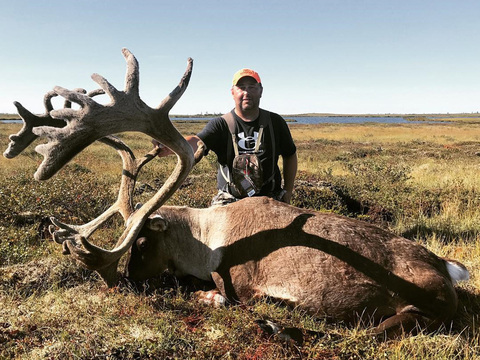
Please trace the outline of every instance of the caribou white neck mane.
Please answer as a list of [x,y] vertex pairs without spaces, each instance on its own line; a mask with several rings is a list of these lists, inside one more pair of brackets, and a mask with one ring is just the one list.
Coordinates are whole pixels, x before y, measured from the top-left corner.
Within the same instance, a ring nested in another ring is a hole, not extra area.
[[[96,270],[109,287],[117,284],[119,259],[129,251],[129,258],[125,275],[134,280],[143,280],[169,269],[179,276],[192,275],[215,283],[223,300],[242,301],[265,296],[285,301],[316,315],[339,321],[356,322],[362,316],[378,324],[373,333],[394,334],[401,330],[410,331],[418,327],[434,329],[451,320],[457,309],[457,297],[454,287],[455,282],[468,279],[468,270],[458,262],[440,258],[419,244],[360,221],[337,215],[301,209],[263,197],[245,199],[226,206],[196,209],[163,205],[179,187],[195,163],[201,159],[204,148],[200,142],[196,155],[169,119],[168,113],[186,89],[192,72],[192,59],[188,61],[187,69],[178,86],[155,108],[150,108],[139,97],[139,71],[137,59],[126,49],[122,49],[127,65],[125,89],[121,92],[98,74],[91,75],[101,88],[87,94],[83,89],[68,90],[57,86],[44,97],[46,113],[37,117],[18,103],[14,103],[25,124],[20,132],[10,136],[10,143],[3,156],[10,158],[17,156],[39,136],[48,139],[46,144],[38,145],[35,150],[45,157],[34,176],[40,180],[49,179],[76,155],[93,142],[98,140],[116,149],[123,161],[122,179],[117,201],[99,217],[83,225],[69,225],[52,218],[58,229],[51,229],[54,240],[63,245],[63,254],[70,254],[88,268]],[[164,144],[177,154],[178,165],[159,191],[136,211],[132,200],[136,179],[142,167],[157,155],[161,148],[155,148],[138,160],[128,146],[112,134],[126,131],[141,131]],[[94,245],[87,240],[98,227],[116,213],[120,213],[125,223],[125,229],[113,250],[107,250]],[[64,109],[54,110],[50,99],[58,94],[66,99]],[[95,95],[104,93],[110,97],[111,103],[103,106],[92,99]],[[79,110],[71,110],[71,101],[81,106]]]

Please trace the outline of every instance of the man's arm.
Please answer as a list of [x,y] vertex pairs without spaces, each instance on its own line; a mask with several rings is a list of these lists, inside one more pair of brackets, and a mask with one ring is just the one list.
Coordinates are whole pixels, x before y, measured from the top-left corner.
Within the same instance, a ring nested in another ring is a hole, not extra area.
[[292,196],[294,185],[294,181],[296,176],[297,170],[297,156],[296,152],[288,157],[283,157],[283,169],[284,189],[286,193],[283,198],[283,201],[290,204]]
[[[164,157],[169,155],[174,154],[169,148],[165,146],[160,143],[155,139],[152,139],[152,142],[155,147],[157,147],[161,146],[161,151],[159,152],[158,157]],[[199,137],[195,135],[189,135],[191,136],[186,136],[185,138],[192,148],[194,154],[197,151],[198,147],[198,142],[201,141]]]

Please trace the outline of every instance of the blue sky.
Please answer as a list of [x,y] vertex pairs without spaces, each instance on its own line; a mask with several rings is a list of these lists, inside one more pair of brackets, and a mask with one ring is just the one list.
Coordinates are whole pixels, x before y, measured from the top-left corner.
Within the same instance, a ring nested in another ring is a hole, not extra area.
[[99,87],[89,77],[95,72],[104,76],[119,89],[123,89],[125,65],[121,50],[124,46],[132,51],[140,63],[140,93],[143,100],[153,108],[176,86],[185,69],[188,56],[194,58],[194,71],[189,88],[170,113],[175,114],[226,112],[234,106],[230,92],[232,75],[240,68],[249,67],[260,73],[264,87],[261,107],[283,114],[314,112],[359,114],[366,113],[451,113],[480,111],[480,1],[446,0],[350,0],[240,1],[216,0],[138,1],[0,0],[0,112],[15,113],[14,101],[18,101],[35,113],[43,113],[43,95],[57,85],[69,88],[82,87],[89,90]]

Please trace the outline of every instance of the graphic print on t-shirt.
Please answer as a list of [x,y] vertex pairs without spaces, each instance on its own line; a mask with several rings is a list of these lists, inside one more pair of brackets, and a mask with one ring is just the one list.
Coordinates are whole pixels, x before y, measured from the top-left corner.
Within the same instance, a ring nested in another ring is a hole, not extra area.
[[238,138],[237,136],[238,141],[237,141],[240,153],[245,152],[253,152],[255,148],[256,143],[258,139],[258,132],[256,131],[255,130],[253,136],[246,136],[244,131],[237,134]]

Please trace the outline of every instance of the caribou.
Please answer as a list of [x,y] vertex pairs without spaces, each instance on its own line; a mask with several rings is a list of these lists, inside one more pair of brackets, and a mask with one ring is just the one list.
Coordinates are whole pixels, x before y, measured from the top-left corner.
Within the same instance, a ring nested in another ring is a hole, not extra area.
[[[461,263],[439,257],[421,245],[365,222],[339,215],[299,208],[264,197],[247,198],[228,205],[200,209],[163,205],[180,186],[196,162],[202,158],[204,148],[201,142],[196,154],[171,122],[168,113],[188,86],[193,64],[191,58],[179,85],[155,109],[146,105],[139,97],[139,68],[137,60],[129,50],[123,49],[127,70],[124,91],[118,90],[99,74],[91,77],[102,88],[90,93],[80,89],[68,90],[57,86],[45,98],[46,114],[37,116],[15,103],[25,124],[20,133],[10,136],[11,143],[4,155],[8,158],[15,157],[37,137],[45,137],[48,143],[39,145],[34,149],[44,157],[34,176],[38,180],[49,179],[76,155],[97,139],[114,148],[122,158],[123,168],[117,201],[102,214],[88,223],[80,225],[66,224],[52,217],[52,238],[63,247],[63,254],[69,254],[86,267],[98,272],[108,286],[115,286],[120,278],[119,259],[128,252],[127,264],[123,276],[136,281],[146,280],[168,270],[178,276],[190,275],[215,284],[216,289],[203,295],[218,302],[245,302],[256,298],[267,297],[298,307],[318,317],[351,323],[366,319],[375,325],[373,332],[378,334],[438,328],[452,320],[457,308],[456,282],[468,279],[468,270]],[[133,197],[137,176],[142,168],[158,154],[160,146],[138,159],[125,143],[112,134],[127,131],[138,131],[153,137],[177,154],[177,165],[162,187],[142,206],[134,206]],[[118,212],[124,219],[124,231],[111,251],[92,244],[88,239],[103,223]],[[67,102],[63,109],[54,110],[50,102],[51,96],[63,96]],[[104,106],[93,100],[94,95],[106,93],[112,101]],[[80,106],[78,110],[71,109],[72,101]]]

